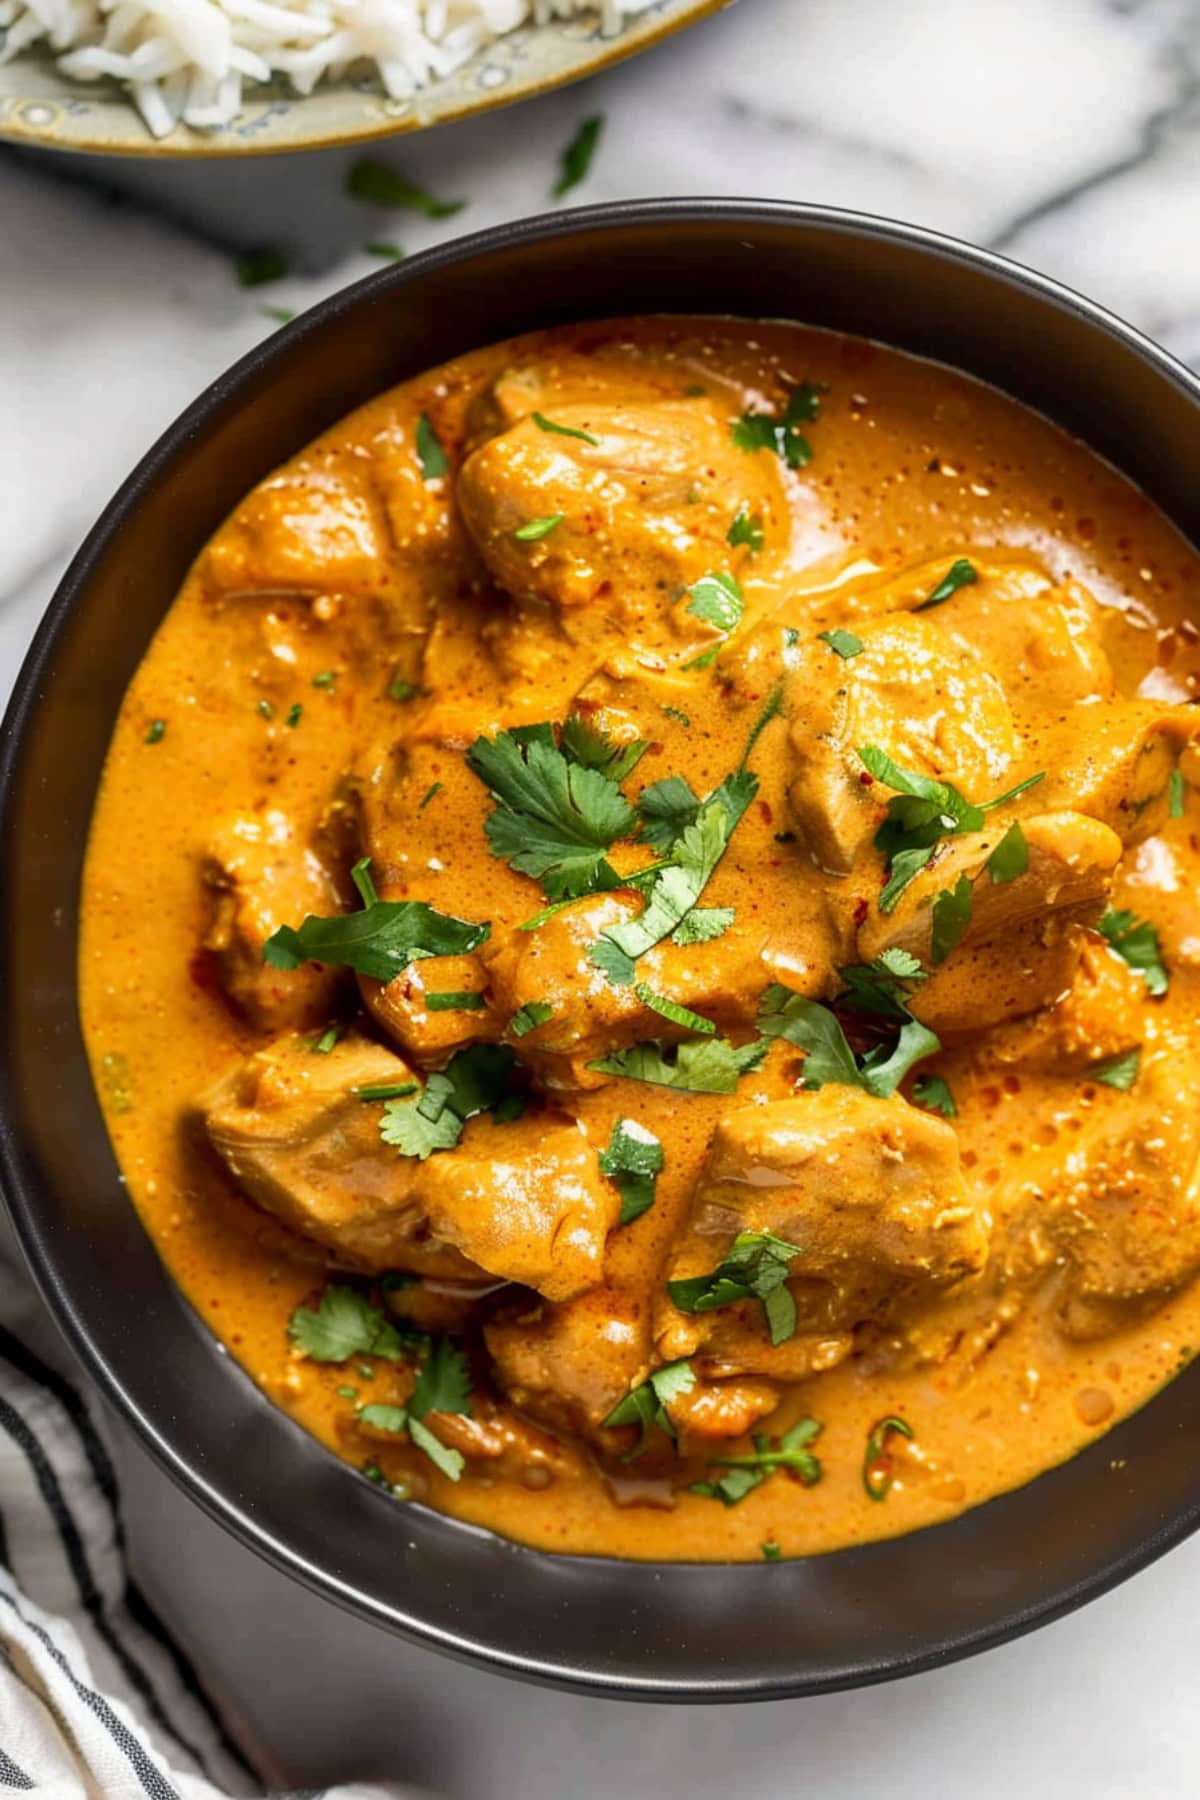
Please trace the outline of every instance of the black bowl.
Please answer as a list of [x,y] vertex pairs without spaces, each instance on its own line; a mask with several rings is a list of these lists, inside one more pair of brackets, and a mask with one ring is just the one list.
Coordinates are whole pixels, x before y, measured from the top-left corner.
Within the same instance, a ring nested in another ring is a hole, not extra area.
[[986,378],[1071,429],[1142,486],[1189,536],[1200,538],[1200,382],[1123,323],[1052,283],[987,254],[920,230],[854,215],[784,204],[682,201],[621,206],[539,219],[467,239],[375,276],[332,298],[244,359],[166,433],[110,504],[68,572],[37,635],[4,724],[0,782],[0,988],[0,1170],[17,1231],[47,1303],[98,1386],[183,1489],[245,1542],[331,1600],[431,1646],[517,1674],[617,1695],[691,1700],[780,1697],[898,1677],[1004,1640],[1098,1595],[1181,1540],[1200,1521],[1200,1367],[1192,1368],[1096,1445],[1024,1488],[933,1529],[890,1541],[778,1566],[651,1565],[540,1555],[414,1505],[402,1508],[332,1456],[267,1401],[178,1294],[122,1189],[84,1056],[75,990],[81,865],[98,774],[124,688],[199,546],[254,482],[349,410],[395,382],[485,342],[559,321],[635,312],[703,312],[794,318],[875,338]]

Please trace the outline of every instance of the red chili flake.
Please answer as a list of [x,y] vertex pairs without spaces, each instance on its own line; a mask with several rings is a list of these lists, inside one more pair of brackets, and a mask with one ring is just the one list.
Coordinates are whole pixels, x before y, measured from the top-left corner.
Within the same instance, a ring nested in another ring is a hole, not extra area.
[[858,777],[860,784],[868,788],[874,784],[874,778],[869,771],[863,770]]
[[195,951],[188,961],[188,974],[193,983],[204,993],[218,994],[222,991],[213,953],[202,947]]
[[773,821],[773,813],[769,803],[765,800],[758,801],[758,809],[762,818],[769,827]]
[[866,897],[860,897],[855,904],[853,915],[853,921],[856,926],[861,926],[865,921],[869,913],[869,902]]

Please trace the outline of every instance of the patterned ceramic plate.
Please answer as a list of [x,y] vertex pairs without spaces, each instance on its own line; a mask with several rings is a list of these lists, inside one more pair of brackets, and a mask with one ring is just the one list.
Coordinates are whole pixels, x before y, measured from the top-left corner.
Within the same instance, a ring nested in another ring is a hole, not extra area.
[[70,83],[56,72],[51,58],[31,52],[0,68],[0,138],[50,148],[156,157],[241,155],[313,149],[421,129],[524,99],[595,72],[644,48],[727,4],[732,0],[662,0],[631,20],[618,37],[603,37],[594,17],[521,28],[502,39],[411,101],[392,101],[371,81],[323,85],[303,99],[281,86],[257,85],[237,121],[224,129],[200,132],[181,126],[164,139],[152,138],[130,101],[114,85]]

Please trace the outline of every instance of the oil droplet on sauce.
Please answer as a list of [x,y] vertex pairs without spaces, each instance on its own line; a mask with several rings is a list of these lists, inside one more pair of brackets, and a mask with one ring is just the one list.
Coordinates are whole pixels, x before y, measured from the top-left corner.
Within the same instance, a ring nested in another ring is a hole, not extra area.
[[1094,1387],[1087,1387],[1078,1391],[1074,1398],[1074,1407],[1077,1415],[1084,1424],[1091,1426],[1098,1426],[1107,1420],[1115,1411],[1115,1403],[1110,1393],[1105,1389]]

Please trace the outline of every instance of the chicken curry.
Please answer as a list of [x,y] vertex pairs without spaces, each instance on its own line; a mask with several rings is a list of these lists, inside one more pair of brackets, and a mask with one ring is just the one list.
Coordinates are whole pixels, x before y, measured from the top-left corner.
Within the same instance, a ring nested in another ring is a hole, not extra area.
[[256,487],[204,548],[129,688],[103,776],[84,880],[81,983],[94,1074],[130,1194],[184,1293],[255,1380],[319,1439],[384,1488],[544,1549],[644,1558],[777,1560],[934,1524],[1071,1456],[1175,1373],[1200,1341],[1200,810],[1198,558],[1137,490],[1045,421],[966,377],[867,343],[793,326],[659,319],[566,327],[467,355],[369,403]]

